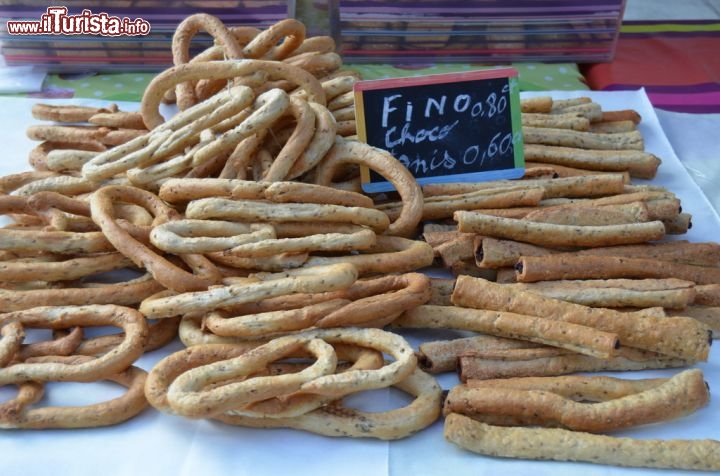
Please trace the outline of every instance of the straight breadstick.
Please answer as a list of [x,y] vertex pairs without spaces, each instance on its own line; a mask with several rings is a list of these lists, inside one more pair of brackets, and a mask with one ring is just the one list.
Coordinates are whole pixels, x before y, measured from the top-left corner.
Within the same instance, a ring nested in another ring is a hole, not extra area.
[[[692,304],[696,295],[693,282],[669,278],[664,280],[658,279],[607,279],[542,281],[531,283],[517,283],[511,285],[518,289],[537,293],[542,295],[591,307],[620,308],[646,308],[661,307],[667,309],[683,309]],[[652,282],[659,285],[655,288],[647,289]],[[677,281],[678,285],[672,285],[667,281]]]
[[[578,401],[548,389],[524,388],[518,386],[486,385],[480,380],[474,387],[462,384],[451,388],[444,405],[444,414],[460,413],[490,424],[554,427],[595,433],[612,431],[679,418],[690,414],[708,404],[710,395],[701,369],[689,369],[678,373],[670,378],[653,380],[651,384],[613,398],[604,397],[600,402]],[[583,386],[593,386],[593,380],[602,377],[584,377]]]
[[555,346],[594,356],[608,357],[615,353],[617,341],[615,334],[601,331],[585,326],[533,316],[500,311],[490,311],[452,306],[440,306],[422,305],[406,311],[392,324],[398,327],[405,328],[437,328],[467,330],[501,337],[526,340],[533,342]]
[[492,426],[458,414],[452,414],[446,417],[444,434],[445,438],[463,448],[476,453],[501,457],[565,461],[580,461],[621,466],[716,471],[720,470],[720,440],[641,440],[629,438],[623,438],[558,429]]
[[[487,352],[475,352],[470,355],[460,355],[457,360],[457,368],[460,380],[464,382],[471,379],[502,379],[518,377],[535,377],[564,375],[578,372],[629,371],[686,367],[694,362],[691,360],[669,357],[649,352],[643,357],[619,355],[604,359],[546,347],[538,349],[510,349]],[[618,350],[623,355],[624,347]]]
[[541,345],[522,340],[499,337],[490,335],[481,334],[474,336],[445,340],[434,340],[420,344],[418,348],[418,364],[426,371],[432,373],[438,373],[456,370],[459,356],[490,350],[540,347]]
[[661,160],[653,154],[640,150],[629,149],[625,150],[604,150],[540,144],[525,144],[524,149],[525,158],[530,161],[560,165],[598,171],[611,172],[628,171],[632,177],[651,179],[656,175]]
[[469,308],[494,310],[542,316],[560,321],[569,322],[593,327],[618,334],[621,344],[686,359],[704,360],[708,358],[710,341],[709,332],[706,326],[690,318],[655,318],[635,313],[621,313],[610,309],[592,308],[543,296],[530,292],[522,291],[500,284],[481,279],[458,276],[452,298],[453,304]]
[[695,287],[696,293],[695,304],[701,305],[716,306],[720,306],[720,284],[710,284],[708,285],[696,285]]
[[515,180],[503,180],[484,182],[457,182],[423,185],[422,190],[424,198],[440,195],[452,195],[493,188],[542,187],[544,191],[543,199],[562,197],[568,198],[612,196],[618,194],[622,194],[625,190],[625,179],[622,173],[604,173],[595,175],[564,177],[566,178]]
[[640,243],[657,240],[665,237],[665,228],[662,222],[657,220],[647,222],[616,225],[588,226],[562,225],[532,222],[525,220],[491,216],[477,211],[456,211],[453,216],[454,220],[458,222],[458,230],[462,232],[473,233],[495,237],[515,240],[540,246],[553,247],[590,247]]
[[579,255],[572,253],[562,253],[549,256],[525,256],[520,258],[516,265],[518,282],[530,282],[546,280],[567,279],[598,279],[621,278],[667,278],[674,277],[694,282],[698,284],[720,284],[720,268],[663,261],[647,258],[587,255]]
[[558,129],[531,127],[523,127],[523,139],[526,144],[540,144],[587,149],[608,150],[644,150],[644,143],[642,134],[638,131],[610,134],[595,133],[565,129]]

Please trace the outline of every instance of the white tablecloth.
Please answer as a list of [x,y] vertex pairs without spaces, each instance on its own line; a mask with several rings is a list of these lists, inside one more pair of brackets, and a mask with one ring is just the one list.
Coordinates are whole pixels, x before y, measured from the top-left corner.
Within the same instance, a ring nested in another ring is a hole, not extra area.
[[[110,428],[40,431],[0,431],[0,474],[5,475],[43,474],[80,476],[102,474],[107,476],[136,474],[171,475],[225,474],[258,476],[283,474],[304,475],[436,475],[471,476],[509,474],[555,475],[582,474],[586,476],[609,475],[672,474],[666,471],[631,469],[586,464],[492,459],[463,451],[442,439],[442,421],[409,438],[394,442],[324,437],[292,430],[263,430],[238,428],[205,421],[195,421],[163,414],[151,409],[131,421]],[[719,240],[720,220],[716,211],[676,157],[647,98],[642,92],[590,93],[584,91],[576,94],[589,94],[609,109],[636,108],[643,116],[642,129],[648,149],[664,159],[655,183],[666,186],[681,198],[684,210],[693,214],[695,225],[685,238],[695,241]],[[0,174],[28,170],[27,153],[33,144],[23,136],[25,127],[34,123],[29,112],[34,100],[2,98],[0,102]],[[617,435],[645,438],[720,438],[720,400],[715,396],[709,406],[683,419],[624,431]],[[48,404],[87,403],[118,394],[119,390],[103,384],[64,384],[50,387]],[[355,397],[349,402],[369,410],[403,404],[405,397],[394,392],[376,391],[371,394]],[[715,346],[708,362],[700,364],[712,391],[720,388],[720,349]],[[137,363],[148,370],[162,356],[181,347],[176,344],[145,356]],[[676,370],[615,374],[630,378],[673,375]],[[704,143],[697,150],[717,150],[713,133],[698,137]],[[688,137],[683,121],[667,118],[678,131],[670,137]],[[443,375],[440,380],[445,389],[457,383],[454,375]],[[0,399],[9,398],[13,389],[2,387]],[[572,96],[570,92],[557,92],[554,97]],[[675,145],[675,149],[685,151],[684,146]],[[121,104],[125,108],[138,106]]]

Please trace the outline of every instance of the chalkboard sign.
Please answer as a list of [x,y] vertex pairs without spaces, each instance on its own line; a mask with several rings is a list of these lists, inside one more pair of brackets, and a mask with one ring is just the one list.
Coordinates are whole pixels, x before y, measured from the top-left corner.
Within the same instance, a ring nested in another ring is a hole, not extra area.
[[[358,139],[389,152],[411,171],[421,185],[426,183],[479,181],[522,177],[524,170],[519,93],[516,70],[512,68],[496,68],[474,71],[413,77],[360,81],[355,84],[354,93]],[[365,168],[361,172],[363,190],[369,193],[391,191],[395,188],[379,174]]]

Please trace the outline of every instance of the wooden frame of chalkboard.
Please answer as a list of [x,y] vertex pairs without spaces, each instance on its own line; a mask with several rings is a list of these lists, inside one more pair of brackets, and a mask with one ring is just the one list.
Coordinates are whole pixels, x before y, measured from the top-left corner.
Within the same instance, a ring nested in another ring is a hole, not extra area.
[[[378,148],[388,151],[414,175],[419,184],[446,182],[464,182],[519,178],[524,174],[524,162],[517,69],[502,67],[454,73],[361,81],[354,85],[355,109],[358,139]],[[361,168],[362,189],[368,193],[394,191],[392,184],[372,170]]]

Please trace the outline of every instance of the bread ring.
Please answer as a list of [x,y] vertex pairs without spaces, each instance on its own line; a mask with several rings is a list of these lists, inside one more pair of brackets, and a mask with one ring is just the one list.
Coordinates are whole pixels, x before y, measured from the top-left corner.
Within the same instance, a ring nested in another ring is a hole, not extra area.
[[127,202],[142,206],[152,213],[158,224],[177,218],[177,213],[155,195],[151,193],[137,188],[125,186],[105,186],[92,193],[90,200],[92,219],[96,222],[108,239],[119,251],[152,274],[156,280],[168,288],[180,292],[201,290],[219,282],[220,276],[214,265],[201,256],[185,255],[186,260],[194,260],[199,267],[198,274],[191,273],[178,267],[130,235],[117,221],[113,215],[113,207],[115,202]]
[[308,100],[325,105],[325,94],[319,81],[309,73],[299,68],[279,62],[246,59],[238,61],[213,61],[198,63],[191,63],[174,66],[157,75],[147,86],[142,99],[140,111],[148,129],[154,129],[165,121],[159,111],[163,93],[176,85],[185,81],[207,78],[229,79],[254,73],[259,70],[267,73],[270,79],[288,79],[307,92]]
[[410,236],[415,234],[418,225],[422,219],[423,205],[422,191],[411,173],[389,153],[360,142],[338,138],[332,148],[315,169],[314,182],[322,185],[330,186],[336,172],[343,166],[347,164],[356,164],[365,166],[380,173],[396,188],[403,202],[402,208],[399,216],[387,229],[386,234],[401,236]]

